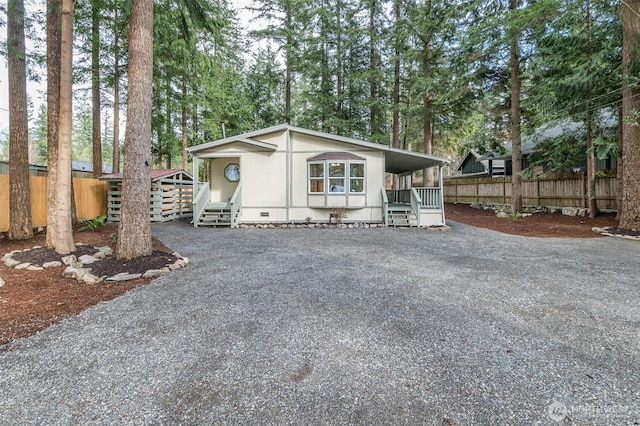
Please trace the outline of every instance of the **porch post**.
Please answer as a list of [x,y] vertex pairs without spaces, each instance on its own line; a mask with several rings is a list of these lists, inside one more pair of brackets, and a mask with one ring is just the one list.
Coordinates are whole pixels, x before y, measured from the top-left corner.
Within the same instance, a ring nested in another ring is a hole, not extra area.
[[192,201],[194,201],[199,191],[199,158],[195,155],[193,155],[192,158],[193,188],[192,197]]
[[441,163],[438,169],[439,170],[438,177],[439,181],[440,197],[440,203],[442,218],[442,222],[443,226],[446,226],[445,212],[444,195],[443,174],[443,163]]

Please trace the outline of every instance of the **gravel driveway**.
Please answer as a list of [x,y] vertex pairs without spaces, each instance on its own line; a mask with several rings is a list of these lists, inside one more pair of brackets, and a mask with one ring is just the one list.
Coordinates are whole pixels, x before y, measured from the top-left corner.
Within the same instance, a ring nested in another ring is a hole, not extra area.
[[560,240],[522,238],[456,224],[450,233],[395,229],[366,229],[234,230],[195,228],[179,222],[154,226],[153,234],[191,260],[190,265],[107,303],[103,303],[32,336],[0,348],[0,424],[424,424],[447,425],[494,424],[640,424],[640,243],[618,239]]

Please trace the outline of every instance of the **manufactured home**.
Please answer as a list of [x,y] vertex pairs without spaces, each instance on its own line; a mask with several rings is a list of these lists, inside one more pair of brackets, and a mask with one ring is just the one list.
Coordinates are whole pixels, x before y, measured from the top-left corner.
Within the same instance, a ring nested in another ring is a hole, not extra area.
[[[343,223],[377,223],[392,226],[443,226],[445,222],[442,188],[442,166],[448,163],[446,159],[369,142],[287,125],[280,125],[206,143],[188,148],[193,157],[193,177],[205,174],[204,183],[194,178],[193,226],[225,226],[236,227],[240,224],[295,223],[327,223],[337,219],[338,213]],[[393,191],[384,187],[388,173],[404,177],[428,167],[436,167],[439,171],[439,187],[402,189]]]

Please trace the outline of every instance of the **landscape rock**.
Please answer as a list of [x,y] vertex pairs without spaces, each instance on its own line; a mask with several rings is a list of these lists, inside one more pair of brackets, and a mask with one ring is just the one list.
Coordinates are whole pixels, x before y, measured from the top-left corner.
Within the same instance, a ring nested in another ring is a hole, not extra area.
[[101,278],[97,277],[96,276],[89,273],[82,275],[81,281],[82,281],[88,285],[93,285],[99,283],[101,280]]
[[77,260],[83,264],[91,264],[97,261],[98,259],[97,260],[94,256],[88,255],[83,255]]
[[42,266],[45,268],[49,268],[62,266],[63,264],[62,262],[58,261],[52,261],[50,262],[45,262]]
[[107,255],[103,252],[101,251],[97,251],[93,256],[94,259],[100,260],[106,258]]
[[109,256],[113,254],[112,248],[108,246],[104,246],[102,247],[98,247],[99,252],[101,252],[105,254],[107,256]]
[[0,280],[0,287],[4,286],[5,282],[1,277]]
[[4,264],[9,267],[13,267],[20,264],[21,263],[11,258],[8,258],[4,260]]
[[121,273],[114,276],[107,278],[106,281],[115,281],[117,282],[130,280],[139,278],[143,275],[141,274],[137,274]]
[[69,255],[68,256],[64,256],[61,260],[63,264],[67,265],[71,265],[77,262],[77,259],[75,255]]
[[43,267],[36,265],[30,265],[25,269],[32,271],[39,271],[44,269]]
[[509,214],[507,212],[501,211],[497,213],[496,216],[501,219],[505,219],[509,218]]
[[156,278],[162,276],[166,274],[166,271],[162,270],[149,270],[143,274],[142,277],[143,278]]
[[29,263],[23,263],[16,265],[15,268],[19,270],[28,268],[31,264]]

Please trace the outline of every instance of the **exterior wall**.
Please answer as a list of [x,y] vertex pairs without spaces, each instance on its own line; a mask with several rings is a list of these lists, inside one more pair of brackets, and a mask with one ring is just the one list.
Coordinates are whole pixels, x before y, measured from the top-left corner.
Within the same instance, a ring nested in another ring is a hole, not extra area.
[[425,226],[442,226],[446,224],[443,221],[443,214],[441,209],[426,210],[422,209],[420,216],[420,225],[424,227]]
[[[224,176],[224,169],[228,164],[237,163],[240,167],[240,183],[242,187],[240,223],[295,222],[304,222],[310,217],[313,222],[328,222],[332,207],[348,207],[347,215],[344,220],[348,222],[382,222],[382,204],[381,189],[384,184],[384,152],[292,132],[280,132],[254,138],[277,146],[276,152],[239,142],[213,148],[205,153],[198,153],[202,161],[210,160],[211,186],[211,202],[228,202],[236,187],[235,183],[228,182]],[[360,156],[365,162],[364,194],[332,194],[310,195],[308,191],[308,182],[307,159],[328,151],[347,152]]]

